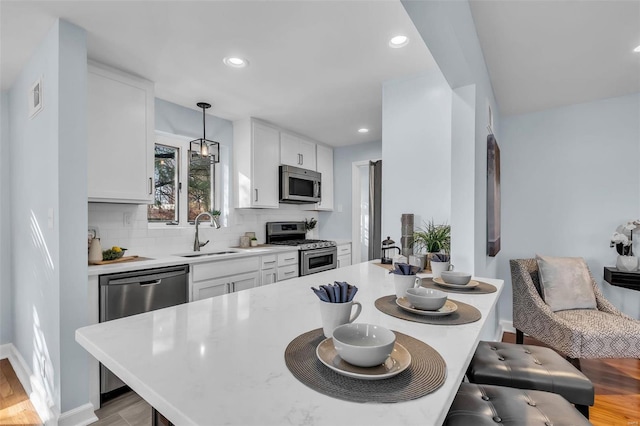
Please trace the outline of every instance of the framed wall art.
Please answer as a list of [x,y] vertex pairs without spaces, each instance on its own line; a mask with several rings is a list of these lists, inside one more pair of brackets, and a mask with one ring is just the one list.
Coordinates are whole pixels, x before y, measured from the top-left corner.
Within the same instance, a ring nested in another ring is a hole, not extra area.
[[487,255],[493,257],[500,251],[501,245],[501,207],[500,184],[500,150],[496,140],[493,134],[489,134],[487,138]]

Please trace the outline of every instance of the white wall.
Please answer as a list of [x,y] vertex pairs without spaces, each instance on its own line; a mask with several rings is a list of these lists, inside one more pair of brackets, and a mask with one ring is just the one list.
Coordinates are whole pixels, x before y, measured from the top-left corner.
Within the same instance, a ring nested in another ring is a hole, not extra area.
[[[35,406],[45,422],[55,421],[60,413],[88,402],[88,354],[74,342],[75,329],[87,324],[86,298],[87,254],[83,248],[86,240],[86,61],[86,35],[84,30],[63,21],[56,21],[21,72],[9,92],[9,165],[11,177],[9,193],[11,262],[10,267],[14,313],[13,342],[33,373],[30,384],[36,392]],[[33,82],[42,77],[43,109],[33,118],[28,117],[27,94]]]
[[[498,139],[501,148],[503,219],[503,248],[504,256],[499,265],[499,275],[510,282],[508,259],[533,257],[537,254],[556,256],[577,256],[585,258],[597,282],[601,284],[606,296],[627,314],[640,318],[640,292],[611,286],[603,280],[603,266],[615,266],[616,252],[609,245],[610,237],[618,225],[640,217],[640,180],[638,176],[640,153],[640,94],[626,96],[553,109],[535,113],[503,118],[502,137]],[[506,285],[500,301],[503,318],[511,319],[511,285]],[[636,253],[640,253],[640,244],[636,243]]]
[[9,125],[8,102],[8,93],[4,91],[0,93],[0,345],[9,343],[13,341],[13,312],[10,268],[11,263],[10,236],[11,227],[9,213],[10,215],[10,172],[9,149]]
[[[468,1],[427,1],[403,0],[402,3],[426,44],[447,81],[456,94],[452,118],[453,134],[453,156],[454,172],[463,167],[464,177],[457,174],[452,189],[452,204],[455,209],[451,222],[452,228],[452,253],[454,263],[469,265],[469,269],[479,276],[505,278],[498,275],[498,263],[503,256],[502,251],[495,257],[487,257],[486,252],[486,144],[488,117],[488,105],[492,107],[494,118],[493,131],[500,143],[500,117]],[[474,108],[472,117],[468,108],[473,103]],[[457,257],[459,250],[463,252],[462,257]],[[468,260],[473,255],[473,261]]]
[[351,240],[352,234],[352,163],[357,161],[378,160],[382,157],[382,143],[380,141],[362,144],[358,144],[334,148],[333,156],[334,160],[334,210],[331,212],[320,212],[318,226],[319,232],[319,236],[324,239],[344,239]]
[[59,35],[59,57],[58,150],[58,192],[59,210],[55,221],[59,230],[60,329],[60,349],[61,409],[63,413],[87,403],[89,388],[89,355],[75,340],[75,330],[89,324],[87,273],[86,231],[87,219],[86,201],[87,197],[87,162],[87,64],[86,31],[77,26],[61,21]]
[[401,236],[401,215],[405,213],[413,213],[415,227],[422,226],[423,222],[433,219],[436,223],[450,223],[451,213],[451,125],[452,91],[438,68],[419,75],[385,82],[383,86],[382,149],[382,237],[390,236],[400,246]]
[[[10,124],[11,199],[12,253],[12,274],[15,315],[14,344],[25,359],[34,373],[36,381],[45,389],[48,400],[45,404],[55,407],[60,405],[59,290],[59,231],[48,227],[48,210],[52,209],[55,214],[59,213],[57,196],[58,152],[57,120],[58,116],[58,24],[56,23],[36,50],[9,92]],[[43,110],[31,120],[28,116],[27,94],[32,82],[43,76]]]
[[[301,206],[293,205],[283,205],[278,209],[234,209],[232,173],[233,155],[233,123],[207,113],[206,118],[207,137],[221,143],[221,162],[215,166],[221,170],[219,187],[223,200],[223,204],[217,207],[222,211],[223,227],[219,229],[213,229],[205,225],[200,228],[200,241],[211,240],[206,250],[239,246],[239,237],[248,231],[255,232],[260,244],[265,242],[265,222],[272,221],[303,220],[310,217],[318,218],[318,212],[303,211]],[[180,228],[173,226],[149,228],[147,221],[147,207],[134,205],[97,203],[89,203],[88,210],[89,224],[99,227],[102,247],[109,247],[116,245],[126,247],[129,254],[156,256],[192,251],[193,247],[194,231],[193,226]],[[202,136],[202,112],[184,107],[156,98],[155,107],[155,121],[157,130],[182,136],[197,138]],[[125,213],[133,215],[131,224],[124,224],[123,217]]]

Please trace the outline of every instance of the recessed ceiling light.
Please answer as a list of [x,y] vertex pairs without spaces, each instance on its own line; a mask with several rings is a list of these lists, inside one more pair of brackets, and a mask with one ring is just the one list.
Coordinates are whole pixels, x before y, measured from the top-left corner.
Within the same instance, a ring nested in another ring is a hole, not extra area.
[[389,44],[392,48],[399,48],[403,47],[407,45],[409,41],[409,37],[402,35],[397,35],[390,39]]
[[242,68],[248,66],[249,62],[246,59],[238,57],[225,57],[223,61],[226,65],[231,67],[238,68]]
[[361,133],[368,133],[369,131],[369,129],[365,128],[362,128],[358,129],[358,132]]
[[633,51],[636,53],[640,53],[640,45],[636,47]]

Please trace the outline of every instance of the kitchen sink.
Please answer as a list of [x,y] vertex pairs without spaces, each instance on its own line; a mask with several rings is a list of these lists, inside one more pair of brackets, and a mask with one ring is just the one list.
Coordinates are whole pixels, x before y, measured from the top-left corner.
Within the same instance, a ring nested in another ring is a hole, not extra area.
[[218,252],[208,252],[198,253],[182,254],[178,256],[183,257],[185,257],[190,258],[195,257],[214,256],[228,254],[239,253],[236,251],[220,251]]

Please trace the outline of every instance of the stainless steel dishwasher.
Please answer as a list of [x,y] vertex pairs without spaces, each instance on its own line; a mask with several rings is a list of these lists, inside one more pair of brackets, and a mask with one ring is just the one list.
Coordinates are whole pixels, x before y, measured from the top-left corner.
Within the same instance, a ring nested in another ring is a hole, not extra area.
[[[108,321],[188,302],[188,281],[189,265],[174,266],[105,275],[99,276],[100,296],[100,322]],[[101,402],[105,401],[127,389],[122,381],[105,367],[100,364],[100,386]]]

